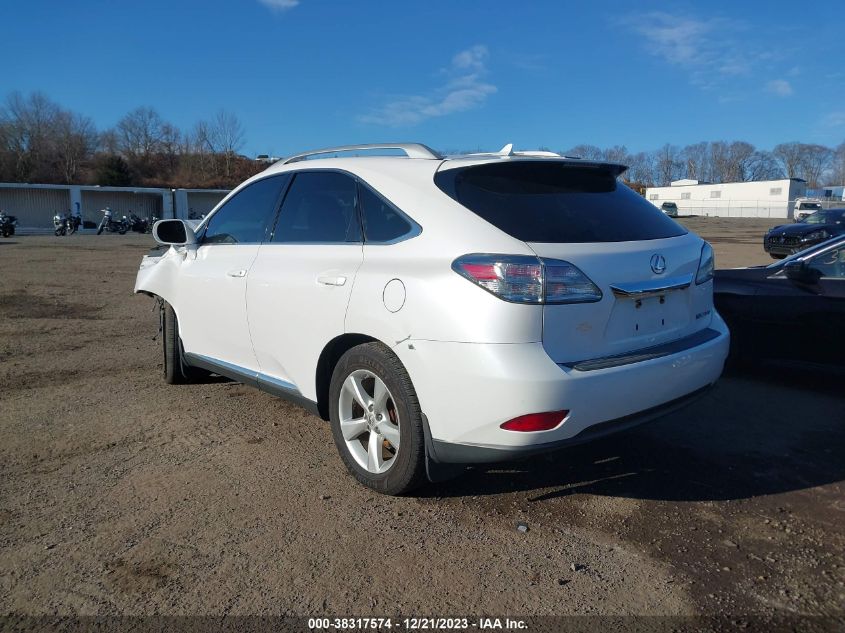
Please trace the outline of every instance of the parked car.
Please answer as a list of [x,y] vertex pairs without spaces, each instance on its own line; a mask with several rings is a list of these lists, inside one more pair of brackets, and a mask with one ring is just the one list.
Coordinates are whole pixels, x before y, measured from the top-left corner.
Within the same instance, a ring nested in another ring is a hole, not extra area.
[[845,208],[817,211],[799,223],[783,225],[772,228],[765,236],[763,242],[764,250],[776,259],[782,258],[823,242],[831,237],[845,233]]
[[[200,380],[204,371],[224,375],[297,402],[330,422],[335,442],[347,469],[361,482],[382,493],[398,494],[450,474],[455,464],[505,460],[584,441],[643,422],[680,407],[702,393],[719,378],[729,348],[729,331],[712,306],[713,249],[616,179],[626,168],[617,164],[506,152],[445,158],[418,143],[335,148],[299,155],[280,161],[235,189],[195,228],[181,220],[160,220],[153,228],[156,241],[173,248],[143,258],[134,289],[162,300],[165,379],[172,384]],[[401,149],[407,156],[371,156],[318,158],[321,154]]]
[[714,298],[716,308],[731,328],[731,354],[733,358],[769,358],[827,363],[845,367],[845,235],[841,235],[768,266],[715,271]]
[[676,203],[672,202],[663,202],[661,206],[661,210],[668,216],[673,217],[678,217],[678,208]]
[[795,201],[793,214],[794,222],[802,222],[809,216],[818,211],[822,210],[822,201],[816,198],[797,198]]

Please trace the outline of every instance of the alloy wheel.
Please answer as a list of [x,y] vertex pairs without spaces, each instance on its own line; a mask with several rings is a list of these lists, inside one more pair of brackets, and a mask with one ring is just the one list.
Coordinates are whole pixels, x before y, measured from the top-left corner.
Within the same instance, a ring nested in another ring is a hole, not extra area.
[[397,409],[390,391],[382,380],[372,372],[362,369],[351,372],[344,381],[339,396],[339,407],[340,429],[349,452],[358,465],[373,474],[382,474],[392,467],[396,460],[400,446],[400,422]]

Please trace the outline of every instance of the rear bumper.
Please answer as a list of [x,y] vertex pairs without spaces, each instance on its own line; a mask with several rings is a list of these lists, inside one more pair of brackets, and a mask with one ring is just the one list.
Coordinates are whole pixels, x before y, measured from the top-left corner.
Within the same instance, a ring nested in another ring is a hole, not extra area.
[[629,415],[618,419],[596,424],[585,429],[572,438],[541,444],[517,447],[486,446],[450,443],[432,439],[433,460],[443,463],[492,463],[522,458],[530,455],[552,451],[593,441],[607,436],[626,431],[680,410],[706,395],[712,387],[711,385],[674,400],[641,412]]
[[[431,456],[442,463],[457,463],[497,461],[583,442],[637,425],[675,410],[713,384],[721,374],[729,348],[729,333],[722,319],[715,312],[710,327],[716,334],[691,347],[634,361],[582,370],[554,363],[540,343],[520,344],[484,344],[407,341],[394,348],[410,374],[429,425]],[[561,410],[569,411],[556,428],[546,431],[523,433],[500,429],[501,423],[525,414]]]

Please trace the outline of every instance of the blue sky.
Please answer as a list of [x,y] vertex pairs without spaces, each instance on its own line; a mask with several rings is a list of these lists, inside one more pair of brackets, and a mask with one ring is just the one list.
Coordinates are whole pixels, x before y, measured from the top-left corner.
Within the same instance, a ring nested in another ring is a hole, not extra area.
[[42,91],[62,105],[90,116],[100,128],[112,127],[126,111],[145,104],[184,129],[224,108],[238,115],[247,131],[244,153],[281,155],[328,145],[395,140],[421,141],[441,150],[496,149],[511,141],[519,148],[565,149],[584,143],[648,151],[668,142],[681,145],[704,140],[746,140],[766,150],[779,142],[797,140],[835,145],[845,141],[845,13],[840,2],[712,1],[707,3],[530,1],[294,0],[47,1],[5,2],[0,51],[0,98],[13,91]]

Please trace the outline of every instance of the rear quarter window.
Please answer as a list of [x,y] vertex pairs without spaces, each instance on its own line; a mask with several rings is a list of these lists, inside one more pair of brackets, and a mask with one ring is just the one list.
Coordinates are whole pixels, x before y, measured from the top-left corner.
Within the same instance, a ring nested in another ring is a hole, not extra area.
[[615,166],[583,165],[553,161],[515,161],[479,165],[440,171],[435,176],[435,184],[445,193],[468,209],[511,236],[527,242],[580,243],[651,240],[685,235],[686,230],[645,199],[617,180]]

